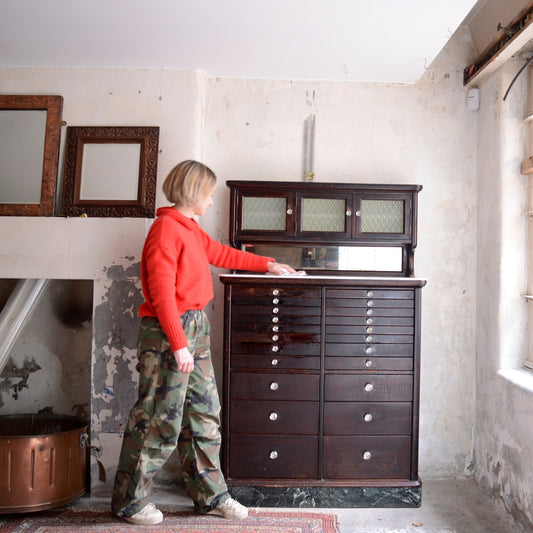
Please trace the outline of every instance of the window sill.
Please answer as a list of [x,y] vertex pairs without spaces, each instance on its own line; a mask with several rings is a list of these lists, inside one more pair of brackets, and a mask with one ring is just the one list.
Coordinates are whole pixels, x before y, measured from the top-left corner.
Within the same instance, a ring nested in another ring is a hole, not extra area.
[[512,383],[518,386],[522,389],[529,392],[533,393],[533,371],[526,369],[500,369],[498,374]]

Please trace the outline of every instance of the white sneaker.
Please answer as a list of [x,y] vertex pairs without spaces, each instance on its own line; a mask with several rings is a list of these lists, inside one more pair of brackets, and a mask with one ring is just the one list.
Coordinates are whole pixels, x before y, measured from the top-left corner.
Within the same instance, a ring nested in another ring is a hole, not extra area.
[[248,517],[248,509],[235,500],[231,498],[229,498],[212,510],[208,512],[208,514],[217,515],[230,519],[237,519],[241,520]]
[[163,520],[163,515],[161,511],[157,509],[153,503],[149,503],[140,511],[133,515],[129,517],[121,517],[127,522],[138,525],[155,525],[161,523]]

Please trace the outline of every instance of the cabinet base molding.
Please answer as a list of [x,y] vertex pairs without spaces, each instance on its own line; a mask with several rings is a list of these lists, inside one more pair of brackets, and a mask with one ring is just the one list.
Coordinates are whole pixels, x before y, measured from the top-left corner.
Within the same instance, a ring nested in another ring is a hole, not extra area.
[[250,507],[277,507],[300,508],[412,508],[421,506],[422,492],[422,487],[420,482],[417,486],[389,487],[378,487],[374,486],[362,487],[329,487],[307,486],[292,487],[266,486],[229,486],[230,495],[244,505]]

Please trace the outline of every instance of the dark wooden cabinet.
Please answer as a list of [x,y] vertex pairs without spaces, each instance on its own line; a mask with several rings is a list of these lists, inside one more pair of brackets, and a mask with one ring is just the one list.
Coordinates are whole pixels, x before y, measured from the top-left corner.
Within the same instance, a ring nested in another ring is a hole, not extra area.
[[[282,493],[323,488],[343,490],[343,498],[352,487],[421,487],[418,475],[418,436],[421,290],[426,281],[410,276],[363,276],[337,271],[335,275],[275,276],[240,273],[222,274],[220,278],[224,285],[225,303],[223,413],[223,469],[229,486],[247,505],[261,505],[258,495],[268,489]],[[413,195],[398,191],[394,195],[386,188],[385,201],[403,201],[402,238],[410,248],[416,230],[414,226]],[[379,201],[377,191],[334,191],[334,199],[341,198],[350,209],[367,209],[364,200]],[[290,190],[284,204],[301,211],[298,202],[310,197],[305,184],[299,184],[303,191]],[[232,201],[238,208],[231,212],[241,221],[243,198],[238,195]],[[232,220],[235,238],[244,236],[239,223]],[[383,222],[366,222],[362,229],[376,229]],[[349,229],[352,240],[361,229],[359,222]],[[303,230],[299,222],[288,231]],[[251,194],[247,185],[239,193]],[[397,219],[391,227],[400,227]]]

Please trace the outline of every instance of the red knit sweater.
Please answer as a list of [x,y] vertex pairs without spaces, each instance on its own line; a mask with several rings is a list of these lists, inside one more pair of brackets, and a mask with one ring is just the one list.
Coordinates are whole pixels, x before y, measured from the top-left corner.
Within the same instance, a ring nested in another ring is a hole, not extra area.
[[241,251],[217,242],[201,229],[195,220],[185,216],[173,207],[164,207],[157,210],[157,217],[149,231],[144,245],[141,264],[141,279],[145,300],[139,309],[139,317],[157,317],[170,342],[170,347],[173,351],[189,346],[181,325],[180,316],[189,310],[202,310],[213,297],[212,279],[209,265],[230,269],[266,272],[268,263],[275,259]]

